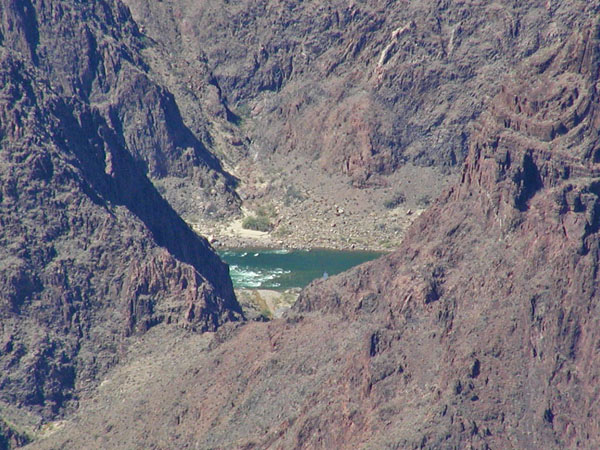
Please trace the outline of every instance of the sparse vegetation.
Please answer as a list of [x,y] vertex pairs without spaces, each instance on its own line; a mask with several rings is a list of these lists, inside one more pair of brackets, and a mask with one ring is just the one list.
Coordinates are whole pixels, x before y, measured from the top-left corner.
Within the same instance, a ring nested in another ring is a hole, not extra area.
[[271,320],[273,317],[272,313],[266,301],[260,294],[257,290],[252,291],[254,298],[254,302],[260,311],[260,315],[267,320]]
[[419,197],[418,197],[416,201],[416,205],[420,208],[426,208],[431,203],[431,199],[430,195],[426,194],[424,194]]
[[285,206],[289,206],[297,202],[301,202],[305,200],[305,196],[293,186],[292,187],[291,185],[287,187],[284,197],[284,204]]
[[267,216],[261,215],[252,215],[245,218],[242,223],[242,228],[247,229],[265,232],[271,231],[272,227],[270,220]]
[[242,227],[246,229],[264,232],[268,232],[273,229],[273,225],[271,221],[276,215],[276,211],[272,205],[268,205],[266,206],[262,206],[257,209],[254,215],[251,215],[244,218],[242,222]]
[[387,209],[393,209],[399,206],[405,202],[406,200],[405,194],[401,192],[397,192],[394,194],[389,198],[384,201],[384,207]]

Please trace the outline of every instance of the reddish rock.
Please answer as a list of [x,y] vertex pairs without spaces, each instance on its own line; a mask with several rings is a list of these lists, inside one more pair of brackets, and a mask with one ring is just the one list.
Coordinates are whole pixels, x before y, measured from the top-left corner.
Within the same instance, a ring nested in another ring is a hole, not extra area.
[[[455,166],[462,163],[467,154],[471,123],[484,109],[485,99],[498,93],[500,79],[520,61],[544,47],[560,44],[573,29],[579,29],[586,17],[598,13],[596,4],[580,0],[555,3],[539,0],[525,2],[503,1],[454,2],[414,1],[401,3],[366,1],[359,4],[338,0],[325,3],[316,0],[300,2],[273,0],[226,2],[189,0],[153,2],[125,0],[137,22],[145,25],[146,34],[166,46],[165,59],[175,65],[182,61],[210,74],[211,83],[218,86],[219,96],[244,125],[244,131],[252,142],[253,152],[260,152],[259,162],[270,168],[272,153],[284,158],[283,169],[304,157],[327,172],[348,174],[357,186],[369,186],[375,174],[391,172],[407,161],[425,165]],[[213,94],[205,93],[196,97],[194,102],[211,105]],[[186,83],[186,77],[173,77],[170,82],[174,87]],[[177,99],[183,105],[191,104],[189,95],[181,94]],[[234,148],[227,151],[234,160],[241,150]],[[544,133],[551,134],[553,124],[547,123]]]
[[[140,155],[129,138],[132,123],[116,117],[125,100],[116,95],[122,87],[127,93],[127,111],[143,115],[151,104],[161,119],[154,136],[160,135],[162,149],[181,150],[181,137],[158,131],[161,126],[183,133],[185,126],[173,113],[167,92],[150,81],[139,58],[135,26],[121,3],[100,1],[84,5],[71,2],[4,2],[0,7],[0,254],[0,400],[3,405],[1,415],[0,448],[6,440],[18,444],[22,431],[16,418],[30,413],[37,421],[55,419],[76,406],[81,395],[92,388],[123,355],[131,335],[142,333],[158,323],[175,323],[195,331],[213,331],[224,322],[241,318],[241,311],[234,295],[227,268],[204,239],[195,234],[162,197],[147,177],[144,162],[147,155]],[[183,163],[173,154],[166,172],[174,174]],[[139,88],[148,94],[153,103],[142,105],[128,101],[143,95]],[[192,158],[185,163],[190,167],[209,164]],[[143,89],[131,85],[144,78]],[[194,142],[188,129],[185,142]],[[16,426],[9,434],[3,428]]]
[[[291,312],[282,320],[221,329],[212,341],[181,335],[172,338],[164,328],[153,329],[108,382],[64,429],[31,448],[53,448],[75,443],[82,447],[115,447],[286,448],[594,448],[600,439],[599,406],[600,384],[598,284],[600,217],[596,158],[600,48],[598,25],[592,22],[561,45],[534,53],[506,83],[477,124],[461,179],[416,220],[402,246],[392,254],[335,277],[316,281],[303,292]],[[157,342],[177,353],[170,357],[162,355],[156,371],[139,369],[141,355],[154,362]],[[564,125],[548,133],[547,120]],[[194,358],[189,358],[183,342],[194,349]],[[144,393],[134,387],[144,379]],[[90,431],[108,430],[99,437]]]

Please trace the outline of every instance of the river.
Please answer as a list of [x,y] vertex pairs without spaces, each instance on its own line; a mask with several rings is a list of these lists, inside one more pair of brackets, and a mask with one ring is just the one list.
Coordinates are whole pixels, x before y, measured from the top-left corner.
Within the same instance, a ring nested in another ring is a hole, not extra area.
[[366,261],[373,260],[383,254],[379,252],[327,250],[322,249],[304,250],[241,249],[229,249],[218,252],[222,259],[230,265],[230,274],[233,282],[234,288],[283,290],[298,287],[303,288],[316,278],[326,277],[340,273]]

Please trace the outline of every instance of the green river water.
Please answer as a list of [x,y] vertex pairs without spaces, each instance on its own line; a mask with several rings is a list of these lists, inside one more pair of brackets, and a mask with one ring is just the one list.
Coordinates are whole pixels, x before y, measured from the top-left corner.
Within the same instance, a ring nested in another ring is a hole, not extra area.
[[383,253],[359,251],[315,250],[229,249],[218,252],[222,259],[230,265],[230,274],[235,288],[256,288],[280,290],[305,286],[315,279],[337,274],[359,264],[379,257]]

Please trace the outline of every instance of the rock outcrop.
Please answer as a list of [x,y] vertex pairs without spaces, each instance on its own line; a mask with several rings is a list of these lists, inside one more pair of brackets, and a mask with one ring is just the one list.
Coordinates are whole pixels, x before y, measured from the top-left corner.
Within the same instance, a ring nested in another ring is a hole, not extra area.
[[[290,314],[282,320],[223,328],[212,341],[179,335],[170,340],[167,331],[157,326],[138,344],[143,363],[131,353],[128,363],[110,375],[106,386],[64,428],[31,448],[54,448],[66,445],[103,448],[164,446],[221,448],[594,448],[600,439],[598,395],[600,322],[598,283],[600,229],[598,175],[598,76],[600,68],[600,30],[596,18],[558,45],[537,50],[506,81],[476,125],[460,180],[415,222],[402,246],[395,253],[341,275],[315,282],[303,292]],[[152,349],[157,341],[176,351],[176,356],[158,361],[145,371],[143,361],[154,361]],[[194,349],[194,359],[186,358],[184,342]],[[139,392],[141,382],[154,396]],[[121,385],[126,401],[114,391]]]
[[[516,3],[512,1],[451,2],[443,1],[379,2],[318,2],[261,1],[221,2],[192,0],[153,2],[125,0],[147,35],[166,44],[163,63],[174,67],[184,60],[190,70],[185,75],[170,80],[182,104],[193,102],[212,105],[217,97],[235,114],[249,140],[247,154],[268,168],[279,158],[284,158],[283,168],[300,163],[306,158],[314,168],[322,168],[331,173],[346,173],[358,186],[371,184],[373,175],[391,172],[408,161],[428,165],[459,166],[467,155],[468,126],[482,111],[487,98],[498,93],[498,80],[519,61],[540,49],[563,40],[572,29],[577,29],[596,6],[585,1],[549,2],[542,0]],[[237,146],[226,151],[239,154]]]
[[[534,54],[501,91],[478,122],[460,183],[418,220],[401,248],[392,256],[358,270],[336,282],[323,283],[306,292],[297,303],[298,312],[327,311],[357,320],[376,315],[382,328],[371,335],[371,363],[376,371],[380,360],[393,362],[386,380],[362,384],[374,405],[390,403],[397,408],[416,398],[404,389],[389,393],[409,375],[419,386],[424,405],[409,412],[426,418],[419,425],[418,439],[396,441],[403,446],[474,446],[478,448],[592,448],[599,438],[595,387],[599,364],[596,348],[598,324],[597,270],[599,262],[598,174],[598,77],[600,46],[596,22],[577,33],[566,44]],[[406,429],[406,419],[397,416],[390,428]],[[391,370],[400,363],[403,370]]]
[[128,9],[119,0],[89,3],[69,2],[24,3],[7,1],[0,5],[2,24],[3,47],[19,53],[38,69],[61,95],[72,96],[96,109],[115,131],[124,146],[150,178],[167,191],[172,204],[180,211],[190,207],[184,197],[194,197],[197,212],[201,213],[208,208],[224,215],[236,212],[240,204],[234,189],[236,180],[222,169],[220,162],[207,149],[203,141],[209,139],[199,130],[193,132],[184,124],[178,105],[169,91],[156,81],[156,77],[141,54],[154,44],[141,34]]
[[[224,322],[242,318],[226,267],[205,239],[197,236],[163,199],[147,176],[181,176],[203,170],[214,180],[228,180],[227,176],[177,116],[176,106],[167,90],[151,82],[137,53],[139,35],[126,10],[119,2],[5,2],[0,3],[0,392],[1,442],[21,444],[21,431],[3,432],[12,427],[23,413],[32,414],[40,420],[49,420],[71,409],[121,357],[132,337],[159,323],[177,324],[190,330],[213,331]],[[134,125],[143,116],[145,124]]]

